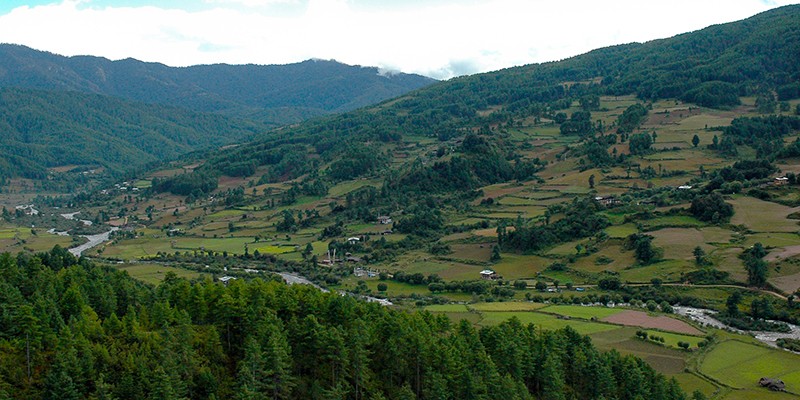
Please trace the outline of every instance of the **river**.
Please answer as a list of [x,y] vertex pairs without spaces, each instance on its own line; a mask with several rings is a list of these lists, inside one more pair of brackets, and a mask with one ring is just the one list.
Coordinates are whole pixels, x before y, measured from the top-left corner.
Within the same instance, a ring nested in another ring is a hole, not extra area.
[[[323,292],[329,292],[329,290],[323,288],[304,277],[299,275],[295,274],[280,272],[275,272],[282,277],[287,284],[304,284],[311,285]],[[350,295],[358,297],[363,299],[369,302],[375,302],[380,304],[384,306],[390,306],[394,304],[391,301],[370,296],[361,296],[345,292],[339,292],[343,295]]]
[[77,257],[81,256],[83,252],[110,240],[110,234],[119,228],[113,227],[109,231],[102,233],[94,235],[79,235],[86,238],[87,238],[88,242],[76,247],[68,249],[68,251]]
[[749,335],[766,344],[773,347],[778,347],[776,343],[778,339],[785,338],[797,339],[800,340],[800,326],[785,323],[790,327],[791,331],[787,333],[762,331],[746,331],[731,327],[713,317],[718,312],[713,310],[695,308],[689,307],[675,306],[673,308],[675,313],[687,317],[703,326],[709,326],[720,329],[725,329],[740,334]]

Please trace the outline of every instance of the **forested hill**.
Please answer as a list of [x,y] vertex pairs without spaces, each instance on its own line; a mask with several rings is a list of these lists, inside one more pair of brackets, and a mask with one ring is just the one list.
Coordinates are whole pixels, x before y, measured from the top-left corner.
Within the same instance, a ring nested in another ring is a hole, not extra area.
[[[443,142],[463,136],[467,130],[488,132],[490,127],[507,126],[523,120],[558,120],[558,114],[567,111],[572,104],[579,104],[586,111],[597,109],[599,95],[634,94],[647,101],[662,98],[676,98],[705,107],[726,108],[738,105],[740,96],[778,95],[778,101],[800,97],[800,6],[786,6],[740,21],[716,26],[666,39],[639,44],[628,44],[605,48],[558,62],[532,65],[454,79],[418,90],[397,99],[342,115],[314,121],[284,131],[280,138],[274,136],[216,157],[208,166],[224,173],[245,175],[261,166],[269,166],[268,178],[295,177],[314,169],[317,164],[297,162],[299,158],[308,158],[307,151],[297,145],[309,145],[327,161],[342,160],[353,168],[337,165],[336,171],[355,171],[342,179],[372,172],[382,165],[378,142],[399,143],[407,136],[433,136]],[[516,174],[509,165],[477,165],[459,166],[475,173],[463,180],[462,189],[529,175],[526,171]],[[561,127],[568,134],[591,134],[593,121],[579,119],[589,113],[576,113],[576,119]],[[483,138],[496,144],[495,151],[511,152],[496,136]],[[489,153],[477,151],[474,155],[479,158]],[[290,167],[285,160],[296,154]],[[455,181],[443,178],[442,183]]]
[[588,338],[571,329],[543,331],[515,320],[478,330],[465,321],[454,327],[446,317],[423,313],[408,314],[333,293],[323,293],[308,285],[289,285],[257,279],[232,281],[228,286],[208,280],[192,283],[169,272],[164,282],[155,289],[134,281],[127,273],[111,267],[100,267],[58,248],[35,256],[0,254],[0,383],[0,399],[395,399],[623,399],[678,400],[687,398],[674,380],[668,381],[640,359],[615,352],[600,353]]
[[113,96],[131,100],[177,106],[197,111],[221,112],[230,115],[251,117],[273,124],[291,123],[313,116],[350,110],[376,103],[433,83],[434,79],[412,74],[382,74],[377,68],[345,65],[334,61],[312,60],[286,65],[207,65],[177,68],[155,63],[147,63],[132,59],[113,61],[104,58],[87,56],[65,57],[17,45],[3,44],[0,48],[0,87],[15,87],[32,89],[80,91]]
[[105,168],[116,171],[177,157],[191,151],[222,146],[267,130],[262,124],[245,122],[214,114],[193,112],[178,108],[129,102],[106,96],[73,92],[58,92],[36,91],[6,88],[0,90],[0,177],[24,177],[42,179],[47,175],[47,168],[69,165]]

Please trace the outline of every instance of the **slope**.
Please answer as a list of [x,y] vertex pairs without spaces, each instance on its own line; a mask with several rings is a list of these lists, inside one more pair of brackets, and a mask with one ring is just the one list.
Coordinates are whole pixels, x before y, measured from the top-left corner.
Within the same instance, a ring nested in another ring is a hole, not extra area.
[[14,87],[51,90],[70,90],[109,95],[136,101],[173,105],[200,111],[220,112],[240,116],[260,117],[263,121],[275,124],[295,122],[311,116],[350,110],[403,94],[434,82],[431,78],[406,74],[381,74],[377,68],[345,65],[334,61],[312,60],[286,65],[205,65],[174,69],[163,64],[142,62],[132,59],[116,61],[91,56],[65,57],[16,45],[0,45],[0,87]]
[[5,177],[21,176],[40,179],[45,177],[47,168],[69,165],[101,166],[114,171],[118,171],[172,158],[191,151],[217,147],[250,137],[266,129],[263,125],[211,114],[193,112],[178,108],[122,101],[111,97],[73,92],[53,92],[12,89],[0,89],[0,176]]

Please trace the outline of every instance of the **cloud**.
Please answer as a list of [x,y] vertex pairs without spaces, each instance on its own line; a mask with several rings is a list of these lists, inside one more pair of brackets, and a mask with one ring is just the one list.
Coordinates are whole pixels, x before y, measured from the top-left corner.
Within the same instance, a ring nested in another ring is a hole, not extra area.
[[565,58],[608,45],[662,38],[716,24],[745,18],[778,5],[795,2],[776,0],[766,3],[761,0],[675,0],[667,1],[615,0],[604,2],[576,0],[476,0],[468,2],[451,0],[402,1],[382,0],[204,0],[204,7],[184,10],[157,5],[103,6],[101,1],[63,0],[49,5],[19,7],[0,17],[0,42],[16,43],[65,55],[97,55],[114,59],[133,58],[176,66],[216,63],[284,64],[312,58],[333,59],[348,63],[416,73],[443,78]]

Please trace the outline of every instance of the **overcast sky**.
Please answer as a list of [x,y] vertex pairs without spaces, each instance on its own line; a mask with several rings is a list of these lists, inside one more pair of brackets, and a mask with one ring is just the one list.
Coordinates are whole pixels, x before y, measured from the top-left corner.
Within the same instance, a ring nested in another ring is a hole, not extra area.
[[799,2],[786,0],[376,0],[0,0],[0,42],[21,44],[63,55],[96,55],[116,60],[130,57],[175,66],[218,63],[241,64],[285,64],[315,58],[421,74],[441,79],[533,63],[558,60],[610,45],[668,37],[716,24],[740,20],[775,7]]

